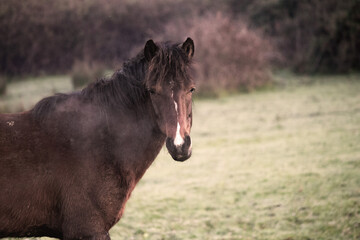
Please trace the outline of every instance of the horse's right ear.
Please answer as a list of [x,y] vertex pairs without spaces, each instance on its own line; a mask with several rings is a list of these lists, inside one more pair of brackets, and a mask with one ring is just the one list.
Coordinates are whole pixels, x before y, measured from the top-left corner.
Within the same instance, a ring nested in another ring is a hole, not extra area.
[[147,41],[145,45],[144,52],[145,59],[148,61],[152,61],[151,60],[155,55],[159,48],[158,47],[151,38],[150,40]]
[[182,44],[182,48],[190,60],[193,57],[195,48],[194,45],[194,43],[192,39],[188,37],[184,43]]

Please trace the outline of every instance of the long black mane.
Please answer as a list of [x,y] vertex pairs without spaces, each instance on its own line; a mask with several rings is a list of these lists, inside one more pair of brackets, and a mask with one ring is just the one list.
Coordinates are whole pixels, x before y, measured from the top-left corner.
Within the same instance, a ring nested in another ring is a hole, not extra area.
[[[58,94],[43,99],[37,103],[31,111],[36,118],[42,118],[54,110],[58,104],[72,98],[76,98],[83,102],[90,102],[105,108],[117,108],[136,109],[143,106],[148,96],[146,81],[147,69],[149,68],[155,73],[154,76],[157,76],[157,80],[162,81],[169,75],[173,75],[184,74],[185,66],[189,65],[189,61],[182,50],[180,49],[179,44],[159,43],[160,50],[156,57],[149,63],[146,60],[142,50],[136,57],[125,62],[122,67],[118,70],[109,78],[104,77],[90,84],[80,91],[67,94]],[[153,82],[153,79],[148,80]]]
[[141,105],[145,102],[147,94],[144,82],[146,71],[146,64],[144,56],[141,52],[134,58],[124,63],[122,68],[118,70],[109,78],[102,78],[90,84],[80,92],[80,97],[85,101],[90,101],[93,103],[106,107],[122,107],[132,109],[137,106]]

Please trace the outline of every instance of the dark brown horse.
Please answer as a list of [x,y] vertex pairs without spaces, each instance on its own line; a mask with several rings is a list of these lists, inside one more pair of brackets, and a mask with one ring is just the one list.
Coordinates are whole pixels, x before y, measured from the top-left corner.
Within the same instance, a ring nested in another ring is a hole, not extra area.
[[126,203],[133,189],[155,158],[166,141],[167,148],[174,160],[183,161],[191,156],[191,140],[189,135],[192,122],[192,95],[194,84],[189,75],[189,69],[194,50],[193,41],[189,38],[182,44],[161,43],[156,44],[150,39],[146,44],[144,50],[127,63],[109,79],[100,79],[79,92],[68,94],[60,94],[43,99],[30,111],[17,114],[0,114],[0,238],[11,237],[48,236],[63,239],[110,239],[108,232],[111,227],[120,220]]

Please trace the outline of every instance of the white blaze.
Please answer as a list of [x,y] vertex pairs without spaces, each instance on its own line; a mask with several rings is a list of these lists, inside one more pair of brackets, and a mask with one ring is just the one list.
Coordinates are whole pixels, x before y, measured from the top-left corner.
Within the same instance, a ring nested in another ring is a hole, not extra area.
[[180,134],[180,125],[178,121],[177,126],[176,136],[174,140],[174,145],[177,146],[181,146],[184,142],[184,141]]
[[[180,146],[184,143],[184,139],[181,137],[180,130],[180,126],[179,122],[177,122],[177,126],[176,135],[174,141],[174,145],[178,147],[179,146]],[[175,100],[174,102],[175,106],[175,110],[178,116],[178,106]]]

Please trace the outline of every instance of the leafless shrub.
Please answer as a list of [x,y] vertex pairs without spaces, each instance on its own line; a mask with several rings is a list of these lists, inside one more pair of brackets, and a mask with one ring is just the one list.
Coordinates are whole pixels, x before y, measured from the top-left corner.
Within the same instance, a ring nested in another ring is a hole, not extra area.
[[214,14],[208,14],[202,17],[196,16],[185,22],[181,20],[169,23],[166,27],[164,39],[173,38],[180,39],[184,38],[188,35],[194,38],[196,49],[195,69],[197,74],[196,79],[201,90],[205,94],[218,94],[222,91],[250,91],[258,87],[263,86],[271,81],[270,71],[270,60],[273,52],[270,42],[262,37],[259,33],[249,29],[243,21],[236,19],[232,19],[219,12]]

